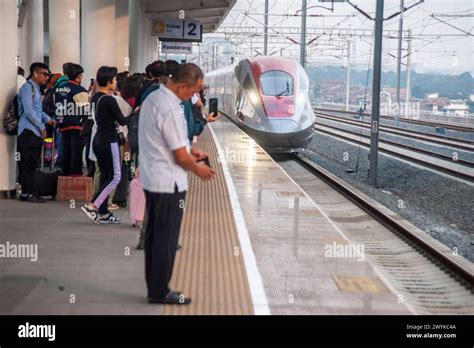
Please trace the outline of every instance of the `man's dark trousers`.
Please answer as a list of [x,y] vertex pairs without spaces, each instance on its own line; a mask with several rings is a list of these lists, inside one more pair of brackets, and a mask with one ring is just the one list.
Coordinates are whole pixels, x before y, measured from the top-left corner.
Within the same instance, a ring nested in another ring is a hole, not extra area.
[[84,145],[82,137],[79,130],[73,129],[75,130],[69,130],[62,132],[62,170],[64,176],[75,175],[82,176],[82,169],[83,165],[82,160],[82,154]]
[[21,187],[21,191],[23,195],[30,194],[37,195],[37,191],[34,186],[34,176],[36,169],[40,166],[41,160],[41,155],[43,140],[30,130],[26,129],[17,137],[18,149],[20,154],[19,165],[19,180]]
[[148,213],[148,219],[145,234],[145,274],[148,293],[148,297],[155,299],[163,299],[170,291],[168,284],[171,279],[179,236],[180,228],[184,210],[185,192],[178,193],[176,186],[174,193],[158,193],[150,192],[145,190]]

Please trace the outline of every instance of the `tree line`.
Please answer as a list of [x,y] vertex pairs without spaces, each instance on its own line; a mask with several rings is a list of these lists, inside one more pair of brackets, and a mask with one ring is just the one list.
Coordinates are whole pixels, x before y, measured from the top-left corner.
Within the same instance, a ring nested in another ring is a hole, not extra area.
[[[474,79],[468,71],[457,75],[453,75],[433,73],[418,73],[412,70],[411,75],[411,91],[413,97],[421,99],[425,98],[427,94],[438,93],[440,97],[445,97],[451,99],[458,99],[469,100],[470,94],[474,94]],[[308,66],[306,70],[310,81],[317,83],[327,80],[332,80],[346,82],[346,68],[334,66],[316,67]],[[372,80],[372,70],[369,71],[369,75],[367,78],[367,71],[355,69],[351,71],[351,85],[365,88],[368,77],[368,86],[370,91]],[[392,71],[382,71],[381,79],[382,87],[396,87],[396,72]],[[401,81],[401,87],[405,89],[406,83],[406,75],[403,71]]]

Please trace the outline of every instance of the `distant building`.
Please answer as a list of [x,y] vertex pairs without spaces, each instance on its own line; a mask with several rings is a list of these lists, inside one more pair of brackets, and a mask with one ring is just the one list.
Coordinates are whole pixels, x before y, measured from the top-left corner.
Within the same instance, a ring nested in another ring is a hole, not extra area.
[[433,98],[427,98],[421,101],[420,110],[431,112],[435,114],[441,114],[449,116],[455,116],[464,117],[469,115],[469,110],[468,106],[464,101],[460,100],[451,100],[447,98],[443,97],[437,97]]
[[420,110],[439,114],[445,114],[446,112],[446,106],[450,104],[450,100],[448,98],[440,97],[436,97],[434,98],[429,98],[423,99],[420,103]]
[[452,101],[450,104],[445,107],[447,114],[447,115],[451,115],[463,117],[469,116],[469,109],[467,104],[463,101]]
[[[319,94],[317,97],[323,102],[330,103],[345,104],[346,100],[346,83],[341,81],[325,80],[320,83]],[[349,104],[354,105],[363,105],[365,99],[367,99],[367,103],[370,103],[371,98],[370,89],[365,95],[365,88],[358,86],[354,86],[350,86],[349,100]]]

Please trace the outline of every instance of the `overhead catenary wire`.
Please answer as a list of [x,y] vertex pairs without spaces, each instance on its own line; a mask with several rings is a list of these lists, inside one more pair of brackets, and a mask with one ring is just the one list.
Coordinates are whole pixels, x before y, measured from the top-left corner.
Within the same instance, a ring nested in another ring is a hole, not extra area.
[[[438,57],[447,57],[451,55],[464,56],[470,53],[469,44],[463,44],[462,40],[470,37],[466,34],[471,31],[471,27],[456,24],[458,20],[474,15],[474,8],[443,12],[430,10],[429,2],[424,3],[405,13],[405,19],[412,18],[411,22],[407,22],[407,29],[412,31],[413,48],[411,52],[419,54],[413,64],[417,64],[428,59]],[[284,55],[291,54],[296,56],[296,51],[291,48],[301,44],[296,32],[288,31],[289,27],[285,27],[284,32],[280,30],[294,17],[290,17],[298,9],[297,0],[289,1],[284,5],[277,1],[270,0],[270,8],[274,10],[270,15],[269,24],[269,53],[279,51]],[[309,29],[313,29],[313,34],[308,31],[308,51],[317,58],[324,56],[338,58],[337,52],[333,51],[326,54],[324,51],[331,50],[330,46],[321,45],[320,41],[327,37],[333,40],[338,30],[346,37],[358,37],[349,35],[347,31],[340,31],[341,21],[349,22],[349,27],[354,28],[354,22],[360,22],[355,28],[362,31],[364,26],[371,25],[371,20],[359,14],[354,13],[340,14],[336,12],[329,14],[318,14],[319,24],[323,23],[324,30],[321,35],[308,23]],[[255,22],[255,32],[257,36],[262,24],[253,15],[262,14],[263,2],[249,0],[236,10],[237,14],[231,13],[232,22],[227,22],[236,28],[250,27],[248,23],[244,27],[243,23],[249,20]],[[226,36],[238,43],[240,56],[253,47],[259,49],[258,41],[243,32],[233,31]],[[370,48],[364,40],[357,40],[362,43],[355,58],[355,62],[359,62],[366,57],[366,53]],[[392,53],[391,40],[384,46],[384,61],[394,58],[395,54]],[[465,32],[451,28],[431,17],[438,16],[442,20],[457,26]],[[334,32],[326,27],[328,22],[337,27]],[[445,27],[444,32],[436,33],[431,29]],[[409,0],[407,6],[409,7],[420,1],[414,0]],[[386,14],[391,12],[398,7],[386,8]],[[453,42],[460,42],[457,48],[451,47]],[[286,43],[274,38],[281,37]],[[313,4],[308,1],[308,9]],[[341,20],[336,21],[337,16],[341,16]],[[387,28],[389,34],[391,29],[389,24]],[[320,47],[324,47],[322,52]],[[254,44],[250,44],[253,40]]]

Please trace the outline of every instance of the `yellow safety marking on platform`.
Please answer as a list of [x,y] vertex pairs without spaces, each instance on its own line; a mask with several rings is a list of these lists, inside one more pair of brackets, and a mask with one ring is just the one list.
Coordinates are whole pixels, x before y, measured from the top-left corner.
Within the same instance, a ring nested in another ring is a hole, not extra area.
[[361,293],[376,294],[386,292],[388,291],[379,279],[373,277],[363,276],[342,276],[331,274],[332,278],[341,292],[348,293]]
[[189,174],[189,184],[185,207],[185,211],[180,233],[180,242],[183,248],[177,252],[174,270],[170,287],[183,292],[187,296],[192,297],[192,303],[188,305],[165,305],[163,314],[174,315],[178,314],[187,315],[193,314],[206,315],[245,315],[254,314],[252,301],[237,231],[225,179],[212,136],[207,128],[200,136],[196,147],[208,153],[210,157],[211,166],[216,170],[216,176],[213,180],[205,182],[193,175]]

